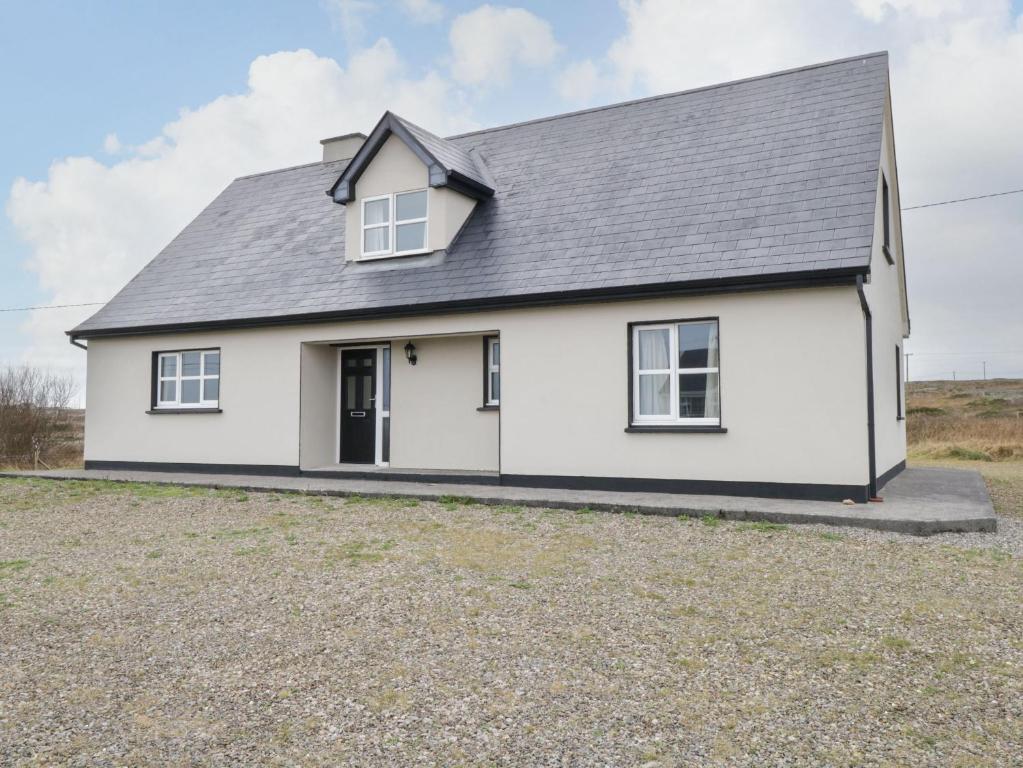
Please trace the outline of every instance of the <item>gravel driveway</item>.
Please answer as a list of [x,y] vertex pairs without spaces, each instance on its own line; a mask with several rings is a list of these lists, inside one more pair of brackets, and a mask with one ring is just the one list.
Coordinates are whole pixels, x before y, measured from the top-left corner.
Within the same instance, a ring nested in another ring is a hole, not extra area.
[[99,483],[0,480],[0,765],[417,765],[600,766],[639,765],[1021,765],[1023,738],[1023,557],[995,539],[913,539],[871,532],[462,505],[456,498],[437,504],[392,499],[372,501]]

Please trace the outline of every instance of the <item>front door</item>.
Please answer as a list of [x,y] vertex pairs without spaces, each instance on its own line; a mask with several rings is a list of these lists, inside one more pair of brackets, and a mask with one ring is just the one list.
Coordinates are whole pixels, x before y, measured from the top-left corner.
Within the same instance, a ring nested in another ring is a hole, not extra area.
[[375,463],[376,411],[376,349],[358,349],[354,350],[342,350],[341,424],[340,433],[340,458],[342,463]]

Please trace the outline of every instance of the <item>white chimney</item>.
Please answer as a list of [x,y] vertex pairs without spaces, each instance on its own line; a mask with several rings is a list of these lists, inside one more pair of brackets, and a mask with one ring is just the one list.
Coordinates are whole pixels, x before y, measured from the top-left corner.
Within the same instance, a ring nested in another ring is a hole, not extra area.
[[363,134],[356,132],[322,140],[320,142],[323,147],[323,162],[351,160],[363,144],[367,137]]

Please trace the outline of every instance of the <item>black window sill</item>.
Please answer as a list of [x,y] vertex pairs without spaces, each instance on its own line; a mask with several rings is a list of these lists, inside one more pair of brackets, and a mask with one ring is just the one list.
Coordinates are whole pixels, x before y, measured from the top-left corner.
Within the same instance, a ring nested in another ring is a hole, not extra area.
[[704,426],[700,425],[636,425],[625,428],[625,433],[713,433],[722,434],[727,433],[727,428],[719,426],[708,425]]
[[499,411],[499,405],[485,405],[478,408],[477,409],[478,412]]
[[161,409],[150,409],[145,412],[150,415],[185,414],[217,414],[222,413],[222,409],[216,408],[163,408]]
[[894,259],[888,246],[889,245],[882,245],[882,251],[886,259],[890,265],[894,265]]

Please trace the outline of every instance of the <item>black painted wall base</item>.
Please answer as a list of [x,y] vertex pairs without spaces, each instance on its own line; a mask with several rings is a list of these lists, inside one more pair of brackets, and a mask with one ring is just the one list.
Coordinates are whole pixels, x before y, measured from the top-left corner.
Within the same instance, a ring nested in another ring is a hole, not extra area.
[[902,460],[885,472],[880,475],[877,480],[877,485],[879,490],[886,484],[903,471],[906,467],[906,461]]
[[[864,485],[850,485],[732,481],[544,475],[503,474],[499,476],[450,475],[440,472],[404,473],[344,471],[318,471],[304,472],[297,466],[277,465],[177,463],[87,460],[84,468],[98,470],[143,471],[293,477],[314,477],[394,481],[471,484],[580,490],[740,496],[785,499],[831,501],[851,500],[861,503],[868,502],[868,487]],[[880,487],[905,468],[904,460],[877,479]]]
[[83,467],[88,470],[139,471],[212,474],[235,474],[244,475],[296,477],[301,474],[298,466],[285,465],[222,464],[124,461],[86,460]]
[[868,502],[868,486],[823,484],[663,479],[532,475],[516,475],[502,474],[500,484],[508,486],[630,492],[739,496],[802,500],[841,501],[848,499],[862,503]]

